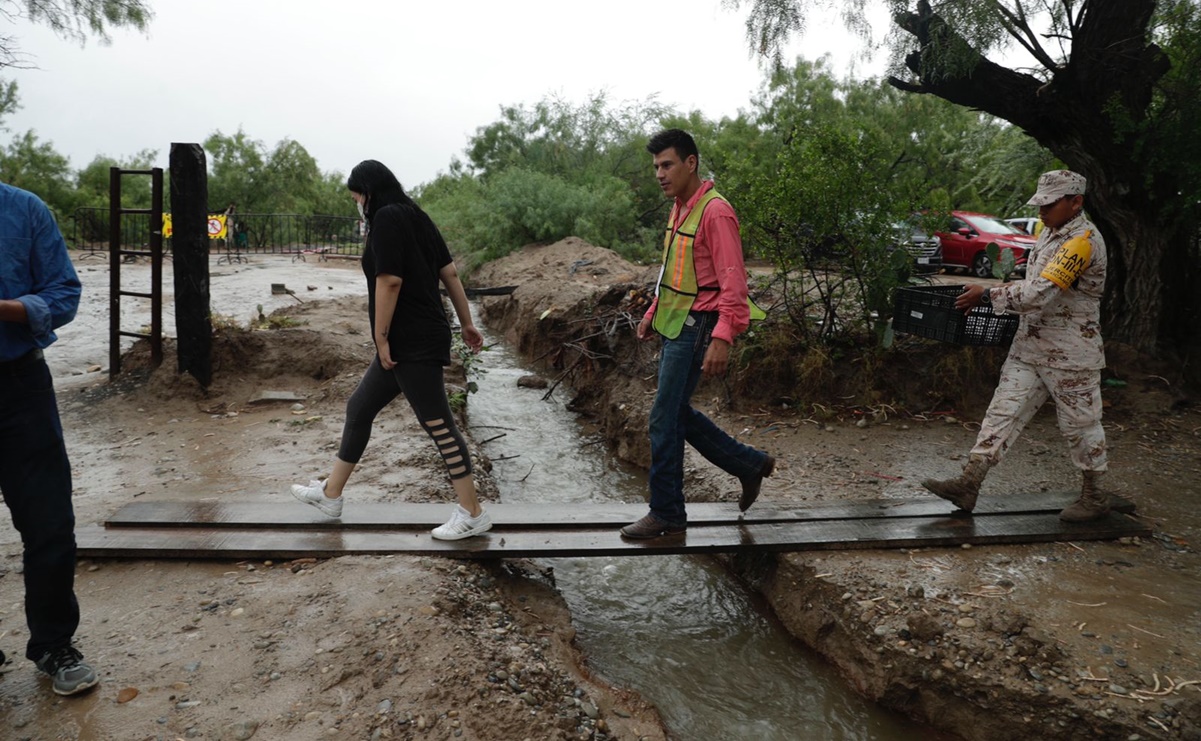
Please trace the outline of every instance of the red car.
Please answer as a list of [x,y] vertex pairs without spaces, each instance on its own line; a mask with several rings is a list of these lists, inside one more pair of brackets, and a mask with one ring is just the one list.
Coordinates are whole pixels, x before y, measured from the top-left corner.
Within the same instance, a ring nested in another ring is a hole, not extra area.
[[993,264],[986,251],[989,245],[994,244],[1001,250],[1009,248],[1013,251],[1015,260],[1015,272],[1024,275],[1028,254],[1036,242],[1036,238],[1022,232],[999,218],[983,214],[961,211],[952,211],[949,230],[936,232],[941,241],[944,267],[964,269],[981,278],[992,277]]

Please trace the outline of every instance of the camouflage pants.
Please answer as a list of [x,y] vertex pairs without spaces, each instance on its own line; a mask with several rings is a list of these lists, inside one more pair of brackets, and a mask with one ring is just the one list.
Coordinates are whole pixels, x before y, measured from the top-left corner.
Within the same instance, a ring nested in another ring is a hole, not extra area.
[[1048,398],[1054,399],[1059,429],[1068,441],[1073,462],[1080,470],[1103,471],[1107,470],[1107,454],[1105,434],[1101,424],[1102,408],[1099,370],[1073,371],[1033,365],[1010,358],[1003,365],[998,386],[992,399],[971,454],[985,457],[992,466],[999,462],[1027,424]]

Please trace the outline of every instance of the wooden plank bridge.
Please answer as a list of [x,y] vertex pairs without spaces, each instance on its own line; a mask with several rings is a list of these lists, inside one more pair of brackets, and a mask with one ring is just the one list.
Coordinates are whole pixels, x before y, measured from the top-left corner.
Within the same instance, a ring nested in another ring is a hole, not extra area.
[[596,556],[925,547],[1113,539],[1149,535],[1151,529],[1134,518],[1115,513],[1093,523],[1063,523],[1056,516],[1077,494],[993,496],[982,500],[973,515],[952,512],[949,504],[938,499],[853,501],[784,506],[765,503],[740,514],[733,503],[690,503],[687,534],[644,541],[621,539],[618,529],[646,513],[645,503],[542,503],[488,504],[494,527],[487,534],[458,541],[434,540],[428,531],[444,521],[453,504],[375,503],[347,502],[342,519],[333,521],[309,507],[290,501],[145,501],[125,505],[102,525],[76,528],[79,557],[278,559],[347,555],[420,554],[473,559]]

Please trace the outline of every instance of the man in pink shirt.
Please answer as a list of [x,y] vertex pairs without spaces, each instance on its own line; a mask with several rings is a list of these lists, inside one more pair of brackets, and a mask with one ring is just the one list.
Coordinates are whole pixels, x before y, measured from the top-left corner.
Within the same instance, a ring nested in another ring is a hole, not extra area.
[[662,339],[657,393],[650,415],[651,466],[649,476],[650,512],[621,530],[623,538],[645,539],[684,534],[687,523],[683,485],[684,443],[689,443],[709,461],[741,480],[740,509],[744,511],[757,499],[763,479],[774,471],[774,457],[735,440],[689,404],[701,375],[720,376],[726,372],[733,340],[749,326],[748,292],[737,218],[731,206],[715,191],[713,181],[702,181],[699,175],[699,153],[693,137],[681,130],[671,129],[657,133],[648,144],[660,187],[674,203],[665,235],[663,263],[654,300],[636,330],[639,340]]

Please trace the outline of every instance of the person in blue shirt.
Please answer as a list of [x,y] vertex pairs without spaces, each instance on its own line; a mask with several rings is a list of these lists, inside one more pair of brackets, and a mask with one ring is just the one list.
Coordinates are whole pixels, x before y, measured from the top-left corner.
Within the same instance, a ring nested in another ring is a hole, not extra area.
[[42,352],[57,339],[54,330],[75,318],[82,287],[70,260],[65,242],[47,206],[36,195],[0,182],[0,490],[22,540],[26,620],[30,631],[25,654],[52,682],[53,691],[61,695],[74,695],[98,684],[97,674],[71,643],[81,617],[73,586],[76,560],[71,472],[51,376]]

